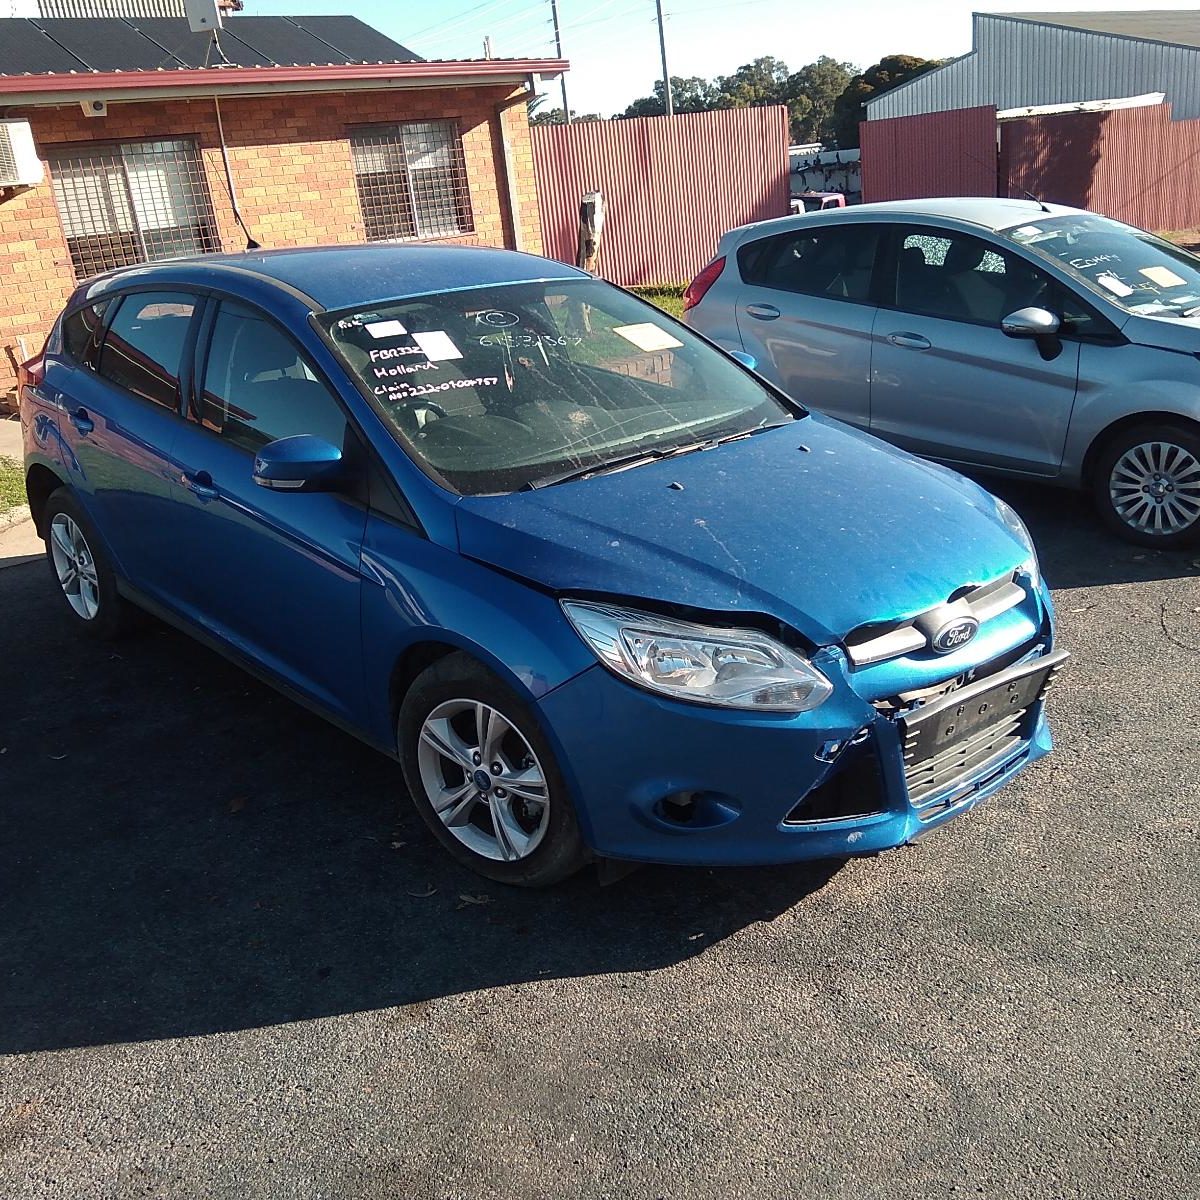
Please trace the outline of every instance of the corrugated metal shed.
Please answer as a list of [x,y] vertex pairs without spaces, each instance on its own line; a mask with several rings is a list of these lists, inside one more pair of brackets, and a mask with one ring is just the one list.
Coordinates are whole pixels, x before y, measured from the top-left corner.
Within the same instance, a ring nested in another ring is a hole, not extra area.
[[[1164,90],[1178,120],[1200,116],[1200,48],[1196,46],[1150,40],[1152,33],[1107,32],[1078,26],[1082,18],[1122,17],[1129,19],[1113,28],[1134,29],[1146,14],[1060,14],[1076,22],[1071,27],[1047,23],[1047,14],[1018,16],[976,13],[974,19],[973,49],[970,54],[884,94],[867,105],[868,121],[988,105],[1001,109],[1116,98]],[[1175,25],[1147,23],[1145,29],[1174,29],[1178,35],[1200,43],[1200,18],[1194,14],[1168,13]]]
[[568,263],[576,260],[580,199],[591,190],[604,193],[606,212],[599,269],[605,278],[624,285],[685,282],[710,260],[721,233],[732,227],[788,214],[788,121],[785,107],[772,106],[636,119],[586,122],[531,128],[545,255]]
[[1001,158],[1009,196],[1020,196],[1027,190],[1043,199],[1090,209],[1144,228],[1162,230],[1194,228],[1200,221],[1200,120],[1173,121],[1167,105],[1097,113],[1074,113],[1021,118],[1001,123]]
[[996,196],[997,176],[996,109],[991,105],[909,117],[867,122],[862,125],[863,201],[868,202],[943,196]]

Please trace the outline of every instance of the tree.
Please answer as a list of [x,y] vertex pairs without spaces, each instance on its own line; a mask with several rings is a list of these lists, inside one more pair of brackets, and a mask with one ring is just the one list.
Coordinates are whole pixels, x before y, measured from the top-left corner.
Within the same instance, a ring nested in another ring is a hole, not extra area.
[[731,75],[718,78],[714,83],[719,94],[720,107],[750,107],[785,103],[784,94],[789,74],[786,63],[769,56],[764,56],[740,67]]
[[801,68],[787,79],[784,86],[784,94],[790,117],[790,137],[794,143],[818,142],[829,144],[835,137],[834,110],[839,96],[844,92],[857,70],[852,64],[835,60],[827,56],[821,56],[818,60]]
[[[788,109],[790,138],[795,141],[829,141],[833,135],[833,111],[835,102],[855,73],[855,66],[824,56],[792,74],[784,61],[765,55],[729,74],[710,81],[697,77],[672,77],[672,94],[674,109],[677,113],[692,113],[726,108],[783,105]],[[661,116],[666,112],[662,80],[655,82],[652,95],[634,100],[620,116],[625,117]]]
[[[708,111],[719,106],[717,92],[713,85],[699,77],[673,77],[671,78],[673,109],[678,113],[691,113]],[[665,91],[661,79],[653,84],[653,95],[634,100],[620,116],[624,118],[665,115]]]
[[942,65],[941,60],[929,60],[907,55],[889,55],[850,80],[834,105],[833,122],[838,149],[859,147],[859,123],[866,119],[865,102]]
[[[563,109],[561,107],[533,113],[529,119],[530,125],[557,125],[564,124]],[[595,113],[578,114],[575,110],[571,110],[571,122],[584,122],[597,121],[605,119],[599,114]]]

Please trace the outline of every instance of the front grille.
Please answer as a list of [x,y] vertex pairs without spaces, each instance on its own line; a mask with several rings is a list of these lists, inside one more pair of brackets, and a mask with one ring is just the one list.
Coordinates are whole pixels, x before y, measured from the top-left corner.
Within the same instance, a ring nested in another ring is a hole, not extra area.
[[1008,715],[995,726],[986,728],[965,741],[921,762],[910,765],[906,754],[905,775],[910,801],[922,820],[928,820],[953,802],[954,794],[940,802],[933,799],[958,779],[965,778],[985,769],[993,759],[998,767],[1027,741],[1027,733],[1022,727],[1030,710],[1024,709]]
[[845,639],[845,647],[852,666],[858,668],[928,649],[938,628],[955,618],[972,617],[981,625],[1023,603],[1028,595],[1018,572],[1013,572],[982,584],[966,586],[953,593],[946,601],[910,618],[887,622],[872,622],[852,630]]
[[[930,820],[965,797],[965,793],[954,790],[957,782],[970,780],[972,792],[1027,752],[1036,708],[1044,700],[1067,655],[1058,651],[1047,655],[1032,656],[998,674],[993,685],[986,679],[928,706],[925,712],[919,707],[902,724],[902,747],[905,776],[910,801],[921,820]],[[951,745],[930,754],[931,744],[950,738],[955,726],[972,718],[959,716],[979,703],[979,715],[995,706],[995,718],[981,728],[955,738]],[[955,706],[956,696],[963,696],[963,702]]]

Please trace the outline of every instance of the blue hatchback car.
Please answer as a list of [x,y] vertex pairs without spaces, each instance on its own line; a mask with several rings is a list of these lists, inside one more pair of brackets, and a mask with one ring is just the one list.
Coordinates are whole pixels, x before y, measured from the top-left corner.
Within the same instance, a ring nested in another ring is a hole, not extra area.
[[874,852],[904,843],[974,805],[1051,748],[1043,698],[1065,654],[1054,648],[1051,604],[1028,532],[1012,510],[969,481],[805,409],[701,337],[635,297],[574,269],[531,256],[479,248],[369,246],[212,256],[123,270],[83,284],[54,326],[42,355],[23,369],[21,393],[29,496],[64,611],[86,632],[116,634],[136,606],[176,624],[399,761],[410,796],[439,842],[475,871],[510,884],[549,885],[593,858],[698,864],[760,864]]

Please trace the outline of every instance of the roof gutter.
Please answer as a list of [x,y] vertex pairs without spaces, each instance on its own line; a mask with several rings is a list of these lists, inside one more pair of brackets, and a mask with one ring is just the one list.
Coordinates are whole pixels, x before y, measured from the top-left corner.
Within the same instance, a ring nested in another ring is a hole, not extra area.
[[112,101],[151,101],[220,96],[490,85],[524,85],[533,75],[552,80],[570,68],[564,59],[518,59],[289,67],[222,67],[174,69],[145,72],[89,72],[40,75],[0,76],[0,102],[13,106],[46,106],[77,102],[89,95]]

